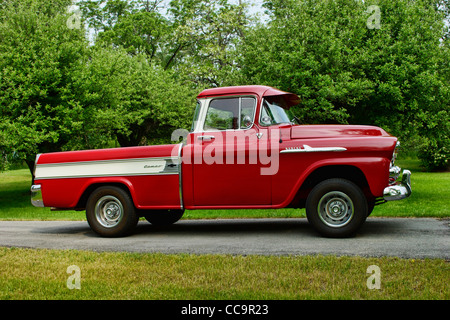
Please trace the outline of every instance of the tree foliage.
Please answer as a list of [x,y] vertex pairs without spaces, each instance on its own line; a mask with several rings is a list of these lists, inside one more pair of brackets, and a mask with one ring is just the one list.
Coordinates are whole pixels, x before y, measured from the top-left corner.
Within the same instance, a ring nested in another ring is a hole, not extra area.
[[124,49],[100,46],[90,46],[82,29],[71,29],[67,27],[69,1],[49,2],[41,0],[3,2],[0,23],[0,148],[3,160],[13,153],[16,159],[22,159],[27,162],[31,171],[36,153],[89,148],[99,148],[109,146],[116,141],[122,146],[139,145],[149,142],[169,141],[170,132],[177,128],[189,126],[195,96],[190,85],[177,82],[171,72],[164,72],[161,68],[150,63],[144,54],[129,55]]
[[420,145],[421,153],[432,159],[439,157],[434,167],[445,167],[448,163],[449,129],[449,56],[448,25],[443,24],[446,17],[448,23],[448,6],[445,1],[418,0],[380,1],[330,0],[274,0],[264,2],[270,18],[268,24],[262,24],[250,31],[244,40],[240,58],[245,81],[267,84],[299,94],[303,101],[295,111],[304,123],[322,123],[326,122],[372,124],[381,126],[393,134],[398,136],[410,146]]
[[82,15],[81,28],[72,28],[68,22],[74,15],[68,9],[72,4],[72,0],[0,0],[0,168],[8,161],[25,159],[31,168],[36,153],[76,149],[139,145],[169,141],[171,130],[189,127],[196,94],[205,87],[244,84],[265,84],[296,93],[303,99],[294,111],[303,123],[351,123],[379,125],[400,138],[408,149],[418,150],[423,163],[429,170],[448,167],[450,155],[449,146],[450,62],[449,11],[448,0],[385,0],[371,1],[349,0],[266,0],[264,4],[268,19],[257,23],[247,10],[248,6],[244,1],[218,0],[80,0],[76,2]]
[[245,10],[246,4],[232,4],[227,0],[213,0],[209,1],[195,0],[173,0],[168,3],[168,8],[161,7],[161,1],[137,0],[133,1],[121,0],[108,1],[102,0],[82,0],[78,2],[90,26],[96,33],[96,44],[120,46],[126,49],[129,54],[145,54],[148,60],[166,70],[174,70],[179,78],[193,83],[198,86],[219,86],[223,84],[231,71],[236,69],[234,58],[230,51],[242,37],[245,29],[250,20]]
[[29,163],[33,163],[34,155],[39,152],[60,150],[63,145],[68,142],[75,131],[81,130],[79,116],[82,106],[68,96],[73,71],[77,66],[77,61],[83,54],[85,47],[84,35],[78,30],[69,30],[66,25],[65,11],[70,1],[56,1],[51,3],[26,0],[28,1],[3,1],[0,23],[0,148],[6,153],[17,153]]
[[170,133],[177,128],[189,128],[195,94],[188,85],[181,84],[175,80],[171,73],[166,72],[159,67],[148,63],[143,55],[133,56],[128,55],[124,49],[111,50],[110,48],[92,47],[89,55],[84,58],[83,65],[74,75],[73,92],[80,104],[84,106],[84,130],[67,146],[72,149],[86,147],[94,148],[105,145],[108,141],[116,139],[120,146],[133,146],[164,141],[170,143]]

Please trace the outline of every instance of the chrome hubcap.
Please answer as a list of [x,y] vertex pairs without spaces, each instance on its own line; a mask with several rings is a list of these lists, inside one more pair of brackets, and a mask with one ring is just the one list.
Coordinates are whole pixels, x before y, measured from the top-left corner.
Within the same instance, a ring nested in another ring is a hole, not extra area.
[[323,196],[319,201],[318,206],[319,218],[327,225],[331,227],[342,227],[349,223],[353,216],[354,211],[353,204],[350,198],[344,193],[337,191],[331,191]]
[[123,207],[119,199],[113,196],[109,195],[101,198],[97,201],[95,208],[95,213],[97,221],[104,227],[109,228],[117,226],[121,220],[123,216]]

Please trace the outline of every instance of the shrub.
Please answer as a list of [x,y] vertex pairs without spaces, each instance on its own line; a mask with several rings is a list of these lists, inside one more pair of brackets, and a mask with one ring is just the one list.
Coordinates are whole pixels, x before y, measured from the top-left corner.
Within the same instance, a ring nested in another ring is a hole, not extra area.
[[440,171],[445,170],[449,168],[450,160],[450,150],[449,148],[450,144],[450,140],[448,137],[442,141],[432,138],[428,138],[424,144],[420,148],[418,156],[421,161],[422,165],[429,171]]

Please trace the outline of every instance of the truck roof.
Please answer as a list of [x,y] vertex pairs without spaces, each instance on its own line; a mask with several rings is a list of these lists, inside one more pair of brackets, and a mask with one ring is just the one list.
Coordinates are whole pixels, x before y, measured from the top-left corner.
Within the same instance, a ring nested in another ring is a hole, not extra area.
[[212,88],[204,90],[196,97],[200,99],[203,98],[219,96],[240,95],[250,94],[258,96],[260,98],[267,97],[282,96],[289,106],[297,105],[300,101],[300,98],[295,94],[279,90],[275,88],[267,86],[257,85],[247,85],[245,86],[236,86],[224,87]]

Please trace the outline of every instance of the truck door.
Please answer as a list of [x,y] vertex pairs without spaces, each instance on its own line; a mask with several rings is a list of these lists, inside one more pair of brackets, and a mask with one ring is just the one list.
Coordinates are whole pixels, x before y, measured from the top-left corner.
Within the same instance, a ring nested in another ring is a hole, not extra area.
[[264,165],[260,160],[260,148],[265,147],[262,142],[269,140],[267,135],[262,139],[261,132],[253,123],[255,116],[257,98],[250,96],[239,97],[217,98],[210,100],[204,119],[203,129],[199,132],[194,132],[192,144],[193,192],[194,206],[234,206],[238,207],[265,205],[271,205],[271,176],[261,174],[261,169]]

